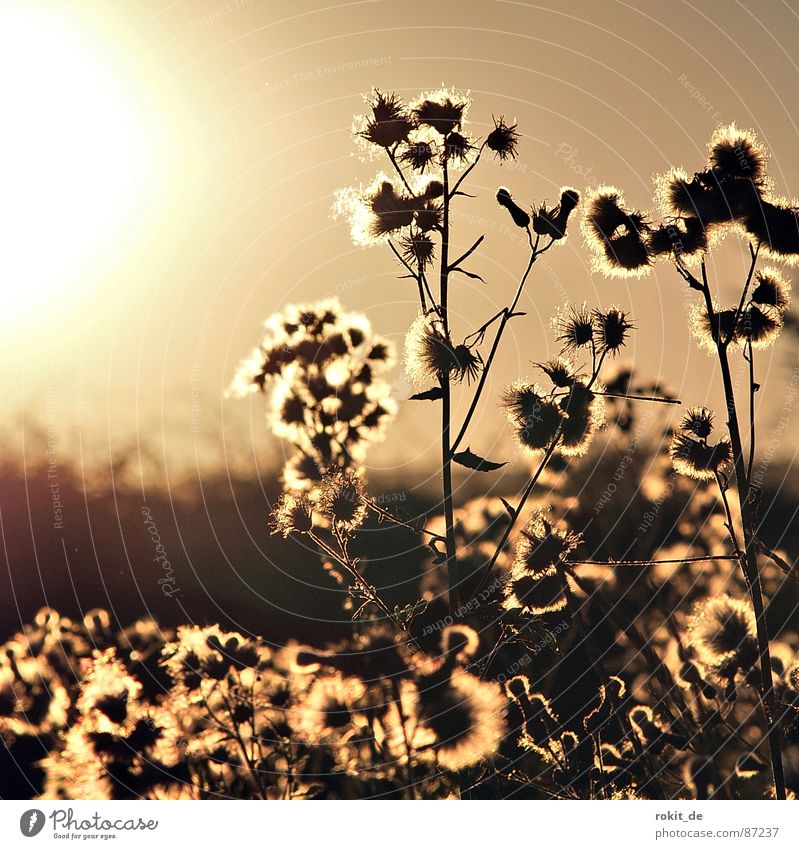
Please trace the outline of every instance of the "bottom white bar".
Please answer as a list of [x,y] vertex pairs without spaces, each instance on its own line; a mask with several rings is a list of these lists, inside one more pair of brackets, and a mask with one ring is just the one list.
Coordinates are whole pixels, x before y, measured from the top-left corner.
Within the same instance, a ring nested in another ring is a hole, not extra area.
[[796,846],[799,835],[799,805],[789,802],[759,801],[663,802],[651,801],[502,801],[419,803],[395,801],[333,802],[283,802],[227,801],[42,802],[0,801],[0,847],[102,843],[115,846],[220,848],[242,837],[259,839],[258,846],[285,846],[320,838],[324,849],[350,849],[365,842],[380,849],[406,849],[410,846],[431,846],[434,839],[457,844],[458,849],[483,849],[491,843],[521,841],[526,845],[666,847],[700,845],[777,847]]

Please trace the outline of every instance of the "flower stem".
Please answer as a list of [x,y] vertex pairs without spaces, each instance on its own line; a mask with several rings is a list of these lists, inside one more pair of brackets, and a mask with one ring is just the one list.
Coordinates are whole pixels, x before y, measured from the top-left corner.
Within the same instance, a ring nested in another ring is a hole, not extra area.
[[[449,374],[444,372],[440,378],[442,393],[442,415],[441,434],[442,456],[442,481],[446,544],[446,559],[449,603],[450,611],[456,611],[459,607],[460,577],[458,567],[454,528],[454,516],[452,482],[451,417],[451,388]],[[449,232],[450,228],[449,213],[450,200],[448,166],[445,158],[443,164],[443,182],[444,186],[442,226],[441,230],[440,287],[439,298],[442,322],[445,334],[449,337],[448,305],[449,247]],[[447,150],[445,137],[443,149]]]
[[[716,344],[726,403],[728,429],[733,456],[736,486],[739,499],[744,541],[741,564],[754,612],[759,656],[760,694],[763,705],[772,766],[775,794],[777,799],[786,799],[781,747],[779,721],[772,674],[768,628],[765,613],[761,580],[757,563],[757,552],[754,534],[755,527],[751,511],[749,485],[744,458],[739,421],[728,355],[728,346],[733,336],[734,329],[726,339],[722,339],[719,332]],[[706,265],[703,259],[701,285],[710,324],[714,327],[714,309],[707,277]],[[747,276],[741,301],[736,316],[741,312],[746,293],[752,278],[757,258],[757,251],[752,251],[752,262]]]

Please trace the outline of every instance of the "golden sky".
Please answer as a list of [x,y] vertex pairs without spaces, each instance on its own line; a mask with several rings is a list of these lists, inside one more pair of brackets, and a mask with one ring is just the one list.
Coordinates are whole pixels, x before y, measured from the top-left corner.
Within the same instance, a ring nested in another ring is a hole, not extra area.
[[[346,308],[366,311],[377,331],[400,342],[415,312],[415,284],[399,279],[388,251],[353,247],[346,223],[331,218],[332,193],[339,187],[370,180],[378,165],[355,156],[350,124],[372,85],[409,97],[442,84],[471,91],[470,132],[485,135],[493,115],[516,119],[522,136],[518,163],[510,168],[489,162],[478,169],[456,218],[455,249],[486,233],[486,241],[471,265],[488,283],[459,279],[451,297],[457,318],[466,333],[506,303],[526,260],[525,249],[492,197],[501,184],[526,204],[556,199],[561,186],[620,185],[632,206],[651,206],[651,175],[673,164],[701,168],[706,140],[717,123],[754,127],[773,152],[771,172],[783,194],[799,194],[796,117],[799,113],[799,13],[790,3],[662,2],[484,0],[480,2],[279,2],[272,0],[81,0],[71,3],[5,2],[0,25],[4,86],[11,89],[9,131],[0,143],[12,190],[3,192],[2,327],[4,417],[45,425],[61,439],[114,451],[143,440],[169,465],[186,458],[268,453],[272,441],[262,428],[262,406],[221,398],[238,359],[257,341],[261,320],[287,303],[339,295]],[[486,397],[554,352],[548,317],[563,300],[629,307],[638,327],[628,352],[642,373],[668,382],[687,403],[721,407],[720,397],[708,394],[712,362],[688,340],[684,316],[689,294],[668,266],[643,280],[611,281],[593,274],[577,227],[565,245],[549,253],[534,276]],[[408,404],[373,464],[386,469],[433,448],[423,414]],[[797,355],[795,338],[787,336],[760,360],[765,403],[779,412]],[[511,450],[497,412],[486,407],[472,447],[500,460]],[[745,246],[728,240],[718,259],[722,299],[737,289]],[[774,416],[764,410],[764,439]],[[397,393],[405,391],[397,368]]]

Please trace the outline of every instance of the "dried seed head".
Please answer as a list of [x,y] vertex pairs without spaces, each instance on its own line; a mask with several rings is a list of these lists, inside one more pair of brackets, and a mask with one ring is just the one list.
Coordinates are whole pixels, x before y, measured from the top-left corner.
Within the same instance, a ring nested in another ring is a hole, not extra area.
[[400,155],[400,161],[419,173],[423,173],[435,161],[435,150],[433,146],[430,142],[422,140],[417,141],[415,140],[410,142]]
[[712,319],[710,317],[704,304],[698,303],[691,308],[689,316],[689,327],[691,334],[698,345],[709,353],[716,353],[718,340],[725,342],[729,339],[729,347],[738,347],[742,341],[740,334],[740,320],[736,327],[735,320],[737,311],[735,307],[724,309],[716,308]]
[[285,538],[294,533],[306,534],[313,529],[313,508],[307,496],[301,492],[285,492],[280,497],[272,515],[273,533],[281,533]]
[[502,404],[520,447],[533,451],[543,450],[548,447],[557,434],[562,418],[559,408],[550,400],[546,399],[540,387],[525,381],[519,381],[506,388],[502,398]]
[[750,130],[740,130],[733,124],[717,128],[708,144],[709,155],[708,160],[710,167],[721,181],[733,179],[747,179],[760,184],[765,177],[768,159],[767,151],[759,142],[754,132]]
[[576,190],[566,187],[561,190],[560,203],[550,210],[543,204],[533,215],[533,229],[537,234],[546,236],[555,240],[562,240],[566,236],[568,220],[572,212],[579,202],[580,196]]
[[758,653],[754,614],[750,603],[723,594],[698,603],[688,624],[688,631],[691,643],[697,654],[698,661],[713,674],[726,678],[734,677],[737,671],[749,671],[757,662]]
[[790,303],[791,285],[780,273],[776,268],[767,267],[755,273],[757,284],[752,292],[751,300],[760,306],[771,307],[781,311],[787,309]]
[[523,229],[529,227],[530,223],[530,215],[526,212],[514,202],[510,193],[507,188],[501,187],[496,194],[496,198],[499,205],[507,209],[516,225]]
[[669,451],[672,463],[677,472],[697,480],[713,480],[717,474],[726,472],[732,464],[732,451],[730,443],[726,438],[713,445],[708,444],[705,440],[699,440],[686,433],[678,433],[673,436]]
[[626,312],[621,309],[614,307],[606,311],[594,310],[592,314],[595,342],[597,351],[615,356],[626,343],[628,333],[634,326],[628,319]]
[[648,246],[650,254],[657,257],[666,256],[675,259],[686,256],[691,257],[704,252],[708,246],[708,232],[700,219],[692,217],[677,220],[671,224],[663,224],[651,230],[648,239]]
[[474,145],[464,136],[457,132],[451,132],[447,137],[443,154],[446,159],[454,161],[456,163],[462,163],[467,160],[470,155],[475,149]]
[[639,212],[629,212],[625,209],[623,196],[615,187],[601,186],[590,193],[585,208],[582,223],[585,240],[594,257],[594,267],[606,276],[613,277],[641,276],[650,270],[650,260],[647,241],[650,229],[643,214]]
[[411,114],[416,126],[429,126],[443,136],[461,128],[470,103],[469,95],[452,89],[425,93],[412,105]]
[[485,682],[461,669],[456,669],[446,683],[429,687],[419,686],[419,723],[434,733],[436,742],[435,747],[438,761],[444,768],[456,771],[472,765],[494,754],[505,732],[505,721],[506,699],[499,685],[493,682]]
[[394,93],[382,93],[375,89],[367,102],[371,110],[371,114],[362,119],[363,128],[358,134],[368,142],[383,148],[390,148],[397,144],[406,140],[413,128],[409,115],[401,99]]
[[555,527],[539,512],[530,520],[522,531],[516,545],[514,563],[520,568],[532,574],[539,574],[554,566],[559,566],[581,542],[581,535]]
[[700,439],[707,439],[713,429],[714,413],[705,407],[699,406],[690,409],[686,411],[681,422],[680,428],[684,431],[692,434]]
[[321,514],[340,528],[346,531],[352,531],[364,523],[367,513],[367,508],[364,502],[363,485],[359,476],[351,470],[342,470],[324,476],[321,483],[318,506]]
[[418,386],[424,386],[432,380],[437,380],[443,375],[449,374],[456,364],[454,351],[445,334],[440,320],[432,314],[419,314],[409,329],[405,341],[405,368],[411,382]]
[[560,357],[544,363],[536,364],[548,377],[555,387],[564,388],[571,386],[575,379],[575,369],[573,363],[565,358]]
[[479,357],[467,346],[462,344],[455,346],[447,338],[440,320],[432,314],[420,314],[411,326],[406,336],[405,347],[405,361],[406,371],[411,382],[419,386],[426,385],[432,380],[437,380],[447,375],[454,381],[459,382],[465,378],[470,381],[479,373],[482,363]]
[[[559,450],[566,456],[581,456],[585,454],[592,440],[594,433],[605,423],[605,408],[604,399],[591,390],[580,380],[574,382],[567,393],[558,403],[564,418],[562,423]],[[596,389],[602,390],[597,384]]]
[[413,232],[408,236],[403,238],[400,243],[403,258],[407,264],[424,271],[434,261],[435,247],[431,238],[425,232]]
[[498,119],[494,119],[494,128],[487,137],[485,143],[488,148],[493,151],[496,157],[501,161],[516,158],[519,136],[516,130],[518,125],[515,123],[508,125],[504,119],[503,115]]
[[752,304],[749,308],[743,311],[739,317],[737,332],[741,339],[750,340],[753,348],[763,349],[769,347],[776,341],[780,334],[784,323],[783,314],[780,310],[770,306]]
[[514,565],[510,579],[505,583],[503,605],[507,610],[520,609],[524,614],[534,616],[557,612],[565,608],[568,600],[566,579],[560,570],[551,566],[535,575]]
[[558,334],[557,339],[561,346],[562,353],[590,346],[594,339],[594,327],[591,313],[584,304],[578,307],[570,304],[562,307],[556,316],[554,322]]

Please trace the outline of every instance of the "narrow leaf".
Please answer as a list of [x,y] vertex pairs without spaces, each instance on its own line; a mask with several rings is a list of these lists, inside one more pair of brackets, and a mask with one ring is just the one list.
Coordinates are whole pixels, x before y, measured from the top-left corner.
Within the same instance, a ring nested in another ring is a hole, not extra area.
[[434,387],[430,389],[420,393],[415,394],[410,397],[410,400],[427,400],[431,401],[440,400],[443,396],[443,391],[441,387]]
[[481,276],[475,273],[469,272],[464,269],[460,267],[452,269],[452,271],[461,273],[470,278],[479,280],[484,283],[486,282]]
[[496,463],[476,455],[468,447],[465,451],[459,452],[452,456],[453,460],[464,467],[483,472],[496,471],[507,463]]

